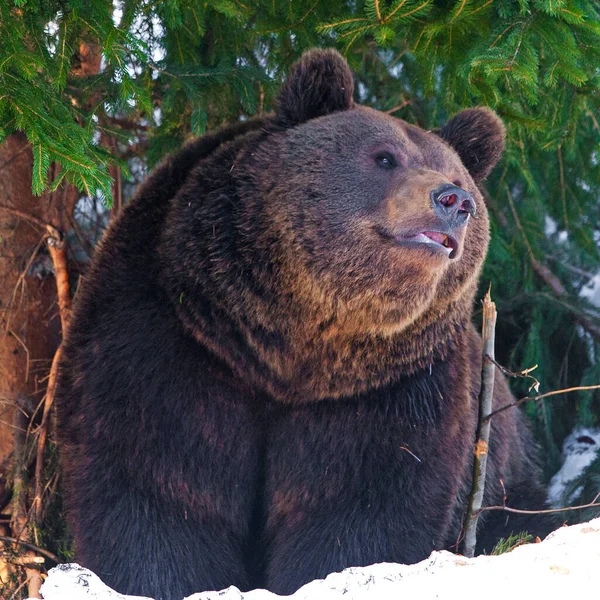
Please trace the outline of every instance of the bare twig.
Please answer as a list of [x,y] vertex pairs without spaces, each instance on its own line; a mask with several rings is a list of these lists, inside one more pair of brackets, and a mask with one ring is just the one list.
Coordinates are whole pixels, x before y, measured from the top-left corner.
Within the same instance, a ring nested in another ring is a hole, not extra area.
[[5,536],[0,535],[0,542],[4,542],[9,543],[16,544],[33,551],[47,558],[57,564],[61,564],[63,562],[56,555],[49,551],[33,544],[13,537]]
[[[26,471],[25,467],[26,461],[25,456],[26,452],[25,433],[20,430],[25,430],[27,425],[27,417],[19,411],[15,411],[14,415],[15,425],[19,428],[14,430],[14,461],[15,467],[14,471],[11,525],[12,532],[16,535],[16,539],[13,543],[19,543],[25,547],[29,542],[30,533],[27,526],[28,520],[26,505]],[[40,597],[39,590],[42,582],[40,572],[30,566],[24,566],[28,589],[29,597]],[[6,541],[13,541],[14,538],[10,538]],[[5,538],[1,535],[0,540]],[[28,550],[25,555],[32,551]]]
[[36,456],[34,497],[32,505],[35,522],[40,522],[42,515],[42,497],[43,493],[42,484],[43,467],[44,459],[44,451],[47,439],[50,413],[54,400],[59,361],[62,353],[62,346],[59,347],[54,356],[44,402],[44,406],[42,420],[40,425]]
[[44,241],[44,237],[41,237],[39,241],[34,248],[23,271],[20,274],[14,287],[6,309],[5,310],[5,314],[7,314],[6,323],[6,329],[9,330],[10,326],[10,314],[9,310],[13,305],[20,285],[22,285],[27,274]]
[[504,505],[502,506],[490,506],[479,509],[478,513],[480,514],[485,511],[496,510],[502,510],[509,513],[534,515],[543,514],[551,514],[570,511],[592,508],[600,508],[600,503],[596,502],[600,496],[599,492],[591,503],[572,507],[566,507],[554,509],[531,510],[519,509],[515,509]]
[[[532,267],[535,272],[552,290],[557,297],[561,298],[565,298],[569,296],[569,294],[560,281],[550,270],[550,269],[533,258],[532,263]],[[594,323],[587,317],[576,312],[574,312],[575,319],[585,330],[596,338],[600,339],[600,327]]]
[[25,343],[19,335],[13,330],[9,329],[7,333],[8,333],[14,337],[24,350],[26,355],[26,362],[25,377],[24,381],[27,382],[29,377],[30,367],[30,353],[29,349]]
[[476,545],[476,529],[484,494],[490,430],[490,422],[486,417],[491,413],[494,389],[495,367],[494,363],[495,329],[497,315],[495,305],[491,298],[489,289],[483,301],[483,321],[482,330],[483,352],[481,387],[479,398],[479,409],[473,468],[473,481],[465,521],[465,537],[463,554],[468,557],[474,557]]
[[40,556],[34,556],[29,555],[25,556],[19,556],[12,558],[4,558],[12,564],[21,566],[42,565],[45,563],[45,558]]
[[384,112],[389,115],[399,111],[400,110],[405,107],[412,104],[412,100],[404,100],[400,103],[402,104],[397,105],[390,109]]
[[528,391],[531,391],[531,389],[539,390],[540,383],[535,377],[529,374],[531,371],[535,370],[538,366],[537,364],[532,367],[516,372],[511,371],[505,367],[500,364],[495,360],[489,356],[485,357],[492,362],[502,373],[510,377],[515,377],[532,379],[533,381]]
[[534,400],[538,400],[552,396],[577,391],[582,391],[600,389],[600,384],[598,385],[584,386],[580,386],[556,390],[555,390],[534,396],[527,396],[499,408],[489,414],[485,419],[487,421],[491,420],[491,418],[504,411],[517,406],[527,401]]
[[10,206],[4,204],[0,204],[0,209],[1,209],[14,215],[24,219],[39,226],[40,227],[45,229],[47,224],[47,223],[38,217],[29,213],[16,209]]
[[521,233],[531,261],[533,263],[537,262],[533,253],[533,251],[516,210],[508,184],[505,184],[505,189],[510,208],[516,223],[517,227]]
[[88,238],[84,235],[75,217],[72,214],[68,213],[66,215],[70,225],[78,240],[81,247],[86,253],[88,257],[92,257],[94,249]]

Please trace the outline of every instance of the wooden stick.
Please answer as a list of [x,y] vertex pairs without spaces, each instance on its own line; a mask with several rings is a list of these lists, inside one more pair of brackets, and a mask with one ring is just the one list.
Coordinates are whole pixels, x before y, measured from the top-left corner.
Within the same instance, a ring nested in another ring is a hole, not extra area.
[[495,343],[495,329],[497,314],[495,304],[491,299],[490,289],[483,300],[483,319],[482,332],[483,346],[482,377],[479,401],[478,421],[474,454],[472,490],[469,499],[467,513],[465,519],[465,536],[463,554],[467,557],[474,557],[476,545],[476,529],[483,502],[487,464],[490,429],[490,421],[486,418],[492,411],[495,371],[495,355],[494,351]]
[[[26,445],[25,435],[28,417],[17,409],[14,414],[15,427],[14,434],[14,470],[11,527],[16,536],[15,542],[27,547],[30,543],[30,532],[28,526],[28,517],[26,503],[27,484],[26,479],[25,459]],[[32,598],[42,598],[39,592],[42,582],[41,573],[30,565],[24,567],[28,590],[28,596]],[[27,550],[23,555],[32,556],[31,550]],[[5,539],[2,535],[1,539]]]
[[557,390],[555,390],[534,396],[527,396],[511,403],[505,405],[492,412],[485,417],[485,421],[490,421],[491,418],[504,411],[517,406],[527,401],[534,400],[538,400],[552,396],[577,391],[582,391],[600,389],[600,384],[596,385],[584,386],[579,386]]
[[512,508],[505,505],[484,507],[479,510],[478,513],[479,514],[485,511],[496,510],[502,510],[509,513],[531,515],[550,514],[592,508],[600,508],[600,503],[596,502],[600,496],[600,492],[589,504],[553,509],[529,510]]
[[63,235],[51,226],[47,226],[48,236],[46,240],[47,247],[53,263],[55,274],[58,302],[62,328],[62,334],[64,339],[71,315],[71,293],[67,268],[66,247],[66,243]]
[[[38,524],[41,520],[43,512],[42,498],[43,492],[42,482],[45,446],[47,441],[50,411],[53,405],[58,371],[58,365],[62,352],[60,346],[55,354],[53,359],[44,401],[43,413],[37,442],[35,475],[34,496],[32,504],[34,520]],[[66,255],[66,243],[63,236],[54,228],[47,226],[48,236],[46,242],[54,267],[63,340],[66,334],[71,314],[71,293],[68,275]]]
[[4,204],[0,204],[0,209],[4,210],[16,216],[24,219],[39,226],[39,227],[44,228],[46,227],[47,223],[38,217],[29,213],[16,209],[10,206]]
[[39,433],[37,442],[35,474],[34,497],[32,503],[33,516],[36,523],[40,523],[42,516],[42,497],[43,493],[42,486],[42,481],[44,458],[44,452],[47,439],[50,413],[53,403],[55,394],[58,366],[62,352],[62,347],[59,347],[55,354],[53,359],[44,401],[44,405],[42,418],[39,429]]
[[45,549],[28,542],[12,537],[0,535],[0,542],[3,542],[15,544],[22,546],[39,554],[49,559],[53,562],[57,564],[61,564],[62,562],[58,557],[51,552]]

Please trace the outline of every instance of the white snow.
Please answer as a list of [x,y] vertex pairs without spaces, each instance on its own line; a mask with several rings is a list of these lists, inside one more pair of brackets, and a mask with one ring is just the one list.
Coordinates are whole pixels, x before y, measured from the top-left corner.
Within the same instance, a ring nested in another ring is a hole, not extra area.
[[580,476],[595,459],[600,451],[600,429],[582,428],[576,428],[565,440],[563,444],[563,453],[564,463],[560,470],[552,477],[548,492],[548,501],[550,505],[557,508],[567,505],[572,505],[574,501],[578,499],[582,491],[580,488],[567,496],[566,491],[568,484]]
[[[541,543],[523,545],[504,555],[468,559],[445,551],[435,552],[427,559],[415,565],[379,564],[363,568],[351,568],[305,585],[293,595],[286,597],[290,600],[335,600],[344,596],[344,600],[462,600],[473,597],[495,600],[538,598],[592,597],[600,588],[600,518],[589,522],[559,529]],[[132,600],[139,597],[121,595],[106,587],[96,575],[78,565],[70,564],[53,568],[41,589],[44,600]],[[186,600],[275,600],[280,597],[264,590],[254,590],[245,594],[233,587],[226,590],[194,594]]]
[[580,296],[588,299],[594,306],[600,307],[600,271],[598,271],[581,290]]

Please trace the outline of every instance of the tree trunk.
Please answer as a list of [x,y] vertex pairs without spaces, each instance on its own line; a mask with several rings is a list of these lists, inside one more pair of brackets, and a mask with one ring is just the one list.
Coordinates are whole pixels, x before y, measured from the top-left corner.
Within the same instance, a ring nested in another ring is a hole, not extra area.
[[[0,331],[0,464],[5,464],[13,449],[14,414],[17,404],[30,413],[43,397],[48,370],[59,342],[60,324],[57,318],[56,287],[50,261],[43,242],[46,232],[43,228],[15,212],[36,216],[45,221],[48,212],[52,210],[47,197],[36,197],[31,194],[32,158],[30,147],[23,135],[11,135],[0,147],[0,206],[14,208],[14,212],[0,207]],[[0,497],[6,499],[3,488],[5,480],[0,483]]]
[[[0,147],[0,287],[0,511],[4,512],[9,500],[11,517],[10,527],[12,536],[23,541],[32,541],[31,521],[41,518],[44,450],[48,430],[50,399],[43,405],[50,369],[64,332],[70,307],[70,293],[63,234],[69,230],[75,204],[80,195],[74,186],[64,185],[54,193],[41,197],[33,196],[31,190],[33,158],[30,146],[23,134],[13,134]],[[100,73],[101,53],[98,44],[83,36],[71,65],[71,75],[75,78]],[[38,569],[25,566],[29,597],[38,597],[41,578]],[[36,486],[28,486],[27,478],[35,462]],[[11,565],[3,565],[0,556],[0,573],[5,576]],[[36,424],[42,423],[35,436],[31,434],[34,415]]]
[[[4,508],[11,496],[8,486],[12,484],[11,534],[23,540],[29,540],[27,501],[27,466],[34,456],[31,436],[27,435],[30,419],[44,395],[48,370],[60,339],[60,322],[57,318],[56,286],[49,258],[43,241],[48,232],[27,214],[45,221],[53,207],[48,197],[37,198],[31,194],[32,156],[30,147],[23,135],[12,135],[0,147],[0,282],[0,407],[0,511]],[[37,595],[41,579],[37,569],[25,568],[30,595]],[[6,577],[9,566],[3,565]]]

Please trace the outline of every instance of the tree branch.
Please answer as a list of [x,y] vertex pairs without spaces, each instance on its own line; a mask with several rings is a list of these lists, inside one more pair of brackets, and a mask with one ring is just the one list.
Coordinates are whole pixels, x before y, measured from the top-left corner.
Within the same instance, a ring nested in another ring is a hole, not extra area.
[[70,285],[68,275],[66,253],[66,243],[64,237],[57,230],[50,226],[46,226],[49,234],[46,240],[46,244],[54,267],[58,301],[62,328],[62,334],[64,339],[71,315],[71,296]]
[[600,503],[596,502],[600,496],[600,493],[595,496],[592,502],[585,505],[581,505],[572,507],[567,507],[555,509],[529,510],[521,509],[515,509],[504,505],[500,506],[494,506],[484,507],[479,510],[479,514],[485,511],[496,510],[502,510],[506,512],[517,514],[527,514],[531,515],[546,514],[550,514],[592,508],[600,508]]
[[[537,276],[541,279],[551,288],[555,295],[561,298],[569,297],[569,293],[558,278],[549,268],[536,259],[531,246],[528,240],[515,208],[509,188],[505,183],[505,188],[510,207],[517,226],[523,237],[528,253],[532,267]],[[596,325],[586,317],[575,313],[575,320],[589,333],[600,340],[600,326]]]
[[28,542],[23,541],[19,539],[13,537],[5,536],[0,535],[0,541],[8,543],[17,544],[35,552],[49,559],[58,565],[64,562],[51,552],[47,550]]
[[600,385],[593,385],[591,386],[580,386],[551,391],[546,393],[534,396],[526,396],[516,401],[503,406],[487,415],[484,420],[489,421],[491,418],[504,411],[517,406],[527,401],[534,400],[539,400],[543,398],[575,391],[582,391],[600,389]]
[[14,215],[24,219],[30,222],[35,224],[44,229],[45,229],[48,224],[40,218],[23,211],[19,210],[7,205],[0,203],[0,209],[4,210]]
[[483,301],[483,322],[482,329],[483,349],[482,372],[476,440],[474,454],[472,491],[469,497],[468,507],[465,519],[465,536],[463,554],[468,557],[474,557],[476,545],[476,532],[478,520],[484,497],[490,429],[490,421],[487,417],[492,411],[495,371],[494,359],[495,329],[497,314],[495,304],[492,300],[489,289]]
[[[44,401],[43,413],[37,443],[33,508],[35,521],[40,522],[42,515],[42,481],[44,458],[44,452],[48,435],[49,419],[50,412],[54,401],[59,362],[62,354],[62,345],[54,354]],[[71,315],[71,293],[68,275],[66,255],[66,243],[60,233],[58,238],[51,235],[46,240],[48,249],[54,266],[57,293],[63,340],[66,335]]]

